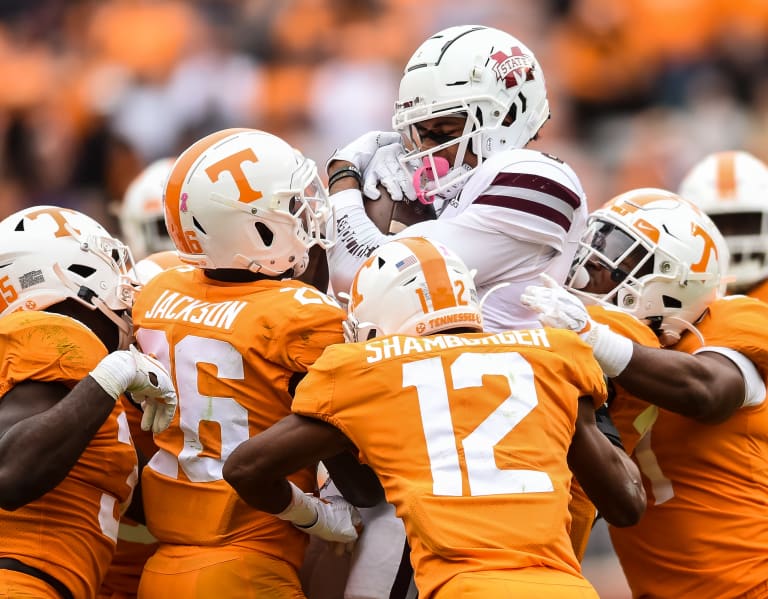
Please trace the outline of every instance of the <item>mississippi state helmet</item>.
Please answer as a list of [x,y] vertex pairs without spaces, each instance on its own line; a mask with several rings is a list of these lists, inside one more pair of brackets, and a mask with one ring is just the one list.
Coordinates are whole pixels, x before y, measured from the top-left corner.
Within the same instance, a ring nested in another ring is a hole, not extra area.
[[370,338],[398,333],[417,336],[426,335],[452,328],[466,328],[482,331],[481,309],[472,274],[457,255],[440,243],[423,237],[412,237],[388,242],[377,248],[360,268],[353,280],[349,295],[348,318],[344,327],[348,341],[364,341]]
[[[266,132],[252,129],[228,129],[206,136],[183,152],[174,164],[165,187],[164,202],[166,227],[182,261],[204,269],[244,269],[276,277],[292,269],[293,276],[299,276],[307,266],[309,249],[313,246],[332,247],[333,239],[325,238],[326,226],[332,218],[331,206],[314,163],[281,139]],[[328,226],[330,233],[336,228]]]
[[679,194],[697,205],[709,215],[723,235],[730,251],[729,286],[734,291],[745,291],[762,280],[768,278],[768,166],[754,156],[744,151],[730,151],[710,154],[691,168],[680,184]]
[[123,239],[131,249],[135,259],[139,260],[153,253],[173,249],[173,245],[165,226],[162,199],[164,186],[174,162],[173,158],[163,158],[152,163],[143,170],[127,187],[118,215]]
[[120,330],[120,347],[126,349],[132,338],[131,322],[128,312],[133,303],[136,282],[132,277],[133,259],[129,248],[111,235],[95,220],[78,211],[52,206],[36,206],[19,211],[0,221],[0,316],[19,310],[41,310],[67,299],[71,299],[93,310],[98,309],[114,322]]
[[[428,182],[426,198],[443,197],[456,194],[475,168],[464,163],[468,149],[477,156],[478,164],[500,150],[523,148],[536,134],[549,117],[549,109],[543,72],[533,52],[518,39],[500,30],[477,25],[451,27],[434,34],[418,48],[407,63],[401,80],[393,118],[393,128],[402,135],[407,152],[401,160],[405,168],[422,162]],[[462,133],[457,136],[431,136],[433,143],[426,149],[418,126],[424,121],[439,117],[466,117]],[[433,154],[454,145],[458,146],[454,165]],[[419,192],[417,176],[414,181]]]
[[712,302],[724,294],[725,274],[728,264],[727,246],[716,226],[702,210],[674,193],[662,189],[642,188],[620,194],[591,214],[565,286],[587,301],[616,306],[642,320],[655,330],[665,345],[675,343],[684,329],[691,329]]

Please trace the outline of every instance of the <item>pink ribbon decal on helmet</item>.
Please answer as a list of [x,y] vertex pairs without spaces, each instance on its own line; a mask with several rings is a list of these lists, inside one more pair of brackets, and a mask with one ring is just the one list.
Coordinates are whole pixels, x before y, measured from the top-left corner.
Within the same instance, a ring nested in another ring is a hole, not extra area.
[[[429,157],[423,157],[423,166],[417,169],[413,176],[413,185],[416,192],[417,199],[423,204],[427,205],[434,203],[434,198],[430,199],[426,198],[427,189],[425,189],[424,184],[435,181],[439,177],[443,177],[449,172],[450,168],[449,162],[445,158],[439,157],[432,157],[431,162]],[[434,163],[435,170],[434,173],[431,163]]]

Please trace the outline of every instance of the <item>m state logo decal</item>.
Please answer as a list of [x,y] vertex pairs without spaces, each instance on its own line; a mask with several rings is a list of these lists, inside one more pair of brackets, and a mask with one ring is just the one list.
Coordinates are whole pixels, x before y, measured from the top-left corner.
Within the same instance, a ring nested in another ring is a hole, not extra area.
[[496,52],[489,57],[497,63],[492,68],[496,74],[497,80],[505,82],[506,89],[523,82],[528,81],[533,79],[533,71],[534,65],[531,57],[523,53],[519,47],[512,47],[510,54],[500,51]]

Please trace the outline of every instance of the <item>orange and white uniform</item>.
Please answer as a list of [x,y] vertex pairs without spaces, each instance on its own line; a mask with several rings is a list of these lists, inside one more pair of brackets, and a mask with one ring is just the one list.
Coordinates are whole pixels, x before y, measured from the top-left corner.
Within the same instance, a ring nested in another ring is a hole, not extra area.
[[[290,414],[291,390],[297,375],[305,373],[327,345],[343,342],[342,324],[345,314],[332,299],[314,288],[295,280],[261,280],[250,283],[224,283],[207,278],[201,270],[191,267],[180,267],[157,274],[141,291],[132,311],[141,350],[155,355],[168,366],[177,388],[179,408],[169,430],[154,436],[159,449],[143,472],[142,487],[148,528],[161,545],[146,564],[139,591],[139,597],[197,596],[240,597],[302,597],[296,571],[302,560],[308,536],[287,522],[247,506],[221,476],[226,457],[242,442]],[[315,470],[307,467],[290,477],[301,488],[310,492],[316,489]]]
[[[622,444],[627,454],[631,455],[641,435],[637,427],[641,427],[643,423],[642,417],[636,423],[636,418],[645,412],[650,404],[631,395],[612,380],[611,384],[621,399],[613,402],[609,397],[609,413],[621,436]],[[596,509],[575,478],[572,483],[570,508],[572,519],[570,534],[577,558],[581,561],[584,556],[596,515]],[[641,344],[651,347],[659,347],[658,339],[651,329],[634,317],[623,312],[609,309],[596,305],[589,305],[588,311],[593,320],[609,325],[612,330]]]
[[[136,597],[140,578],[144,564],[157,548],[157,541],[151,534],[145,525],[124,516],[120,523],[116,552],[98,595],[99,599],[129,599]],[[164,270],[183,265],[176,251],[168,250],[150,254],[135,264],[135,269],[138,280],[145,283]],[[129,426],[134,443],[145,458],[150,459],[157,449],[151,432],[140,430],[141,413],[135,406],[125,405]]]
[[[0,528],[3,532],[0,544],[0,557],[14,558],[52,576],[68,588],[74,597],[86,599],[95,597],[114,552],[121,511],[131,498],[137,475],[137,460],[122,403],[117,402],[114,409],[63,481],[47,494],[13,512],[0,510]],[[107,353],[107,349],[91,330],[73,318],[45,312],[16,312],[0,318],[0,399],[15,386],[26,381],[60,383],[72,388],[90,372]],[[0,586],[7,575],[18,584],[23,582],[23,575],[0,569]],[[40,581],[30,580],[28,590],[39,588]]]
[[573,333],[549,328],[508,332],[412,337],[397,335],[328,348],[297,389],[292,411],[329,422],[344,432],[359,449],[361,458],[377,472],[389,501],[405,524],[420,598],[527,596],[535,588],[538,597],[597,597],[591,586],[582,576],[568,536],[570,474],[566,458],[575,428],[579,396],[590,395],[599,406],[607,399],[603,376],[588,347]]
[[[146,526],[124,515],[120,521],[116,550],[98,595],[98,599],[130,599],[136,597],[140,578],[144,564],[157,548],[157,541],[149,532]],[[130,432],[135,446],[145,459],[149,459],[155,453],[156,449],[151,431],[143,431],[140,425],[142,413],[135,405],[128,405],[128,400],[123,398],[124,407]],[[133,500],[141,500],[138,496]]]
[[[648,499],[646,512],[638,524],[628,528],[610,528],[611,538],[634,597],[657,599],[676,597],[721,598],[768,598],[768,401],[750,398],[726,421],[716,425],[700,423],[690,418],[650,406],[638,416],[635,409],[634,424],[621,415],[622,396],[620,391],[610,408],[613,419],[623,439],[631,439],[632,431],[642,430],[644,435],[635,446],[633,457],[641,470]],[[759,323],[768,322],[768,305],[745,296],[734,296],[713,302],[705,316],[696,326],[705,339],[704,347],[690,331],[669,351],[720,351],[724,348],[738,352],[753,363],[764,382],[768,381],[768,338]]]
[[145,284],[155,276],[164,271],[175,267],[184,265],[179,256],[178,252],[173,249],[154,253],[138,261],[135,266],[137,278],[140,282]]

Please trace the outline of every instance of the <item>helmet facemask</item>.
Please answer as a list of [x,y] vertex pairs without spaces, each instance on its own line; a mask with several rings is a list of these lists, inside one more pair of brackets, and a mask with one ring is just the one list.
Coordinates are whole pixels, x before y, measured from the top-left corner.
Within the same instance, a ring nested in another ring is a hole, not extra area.
[[[668,195],[657,200],[658,210],[645,210],[650,204],[628,211],[601,208],[592,214],[566,281],[566,287],[586,302],[615,307],[638,318],[653,328],[664,345],[676,344],[684,330],[695,330],[694,324],[702,317],[710,303],[722,295],[723,287],[721,265],[727,262],[727,248],[709,219],[692,206],[677,199],[674,205]],[[629,199],[624,205],[634,206]]]

